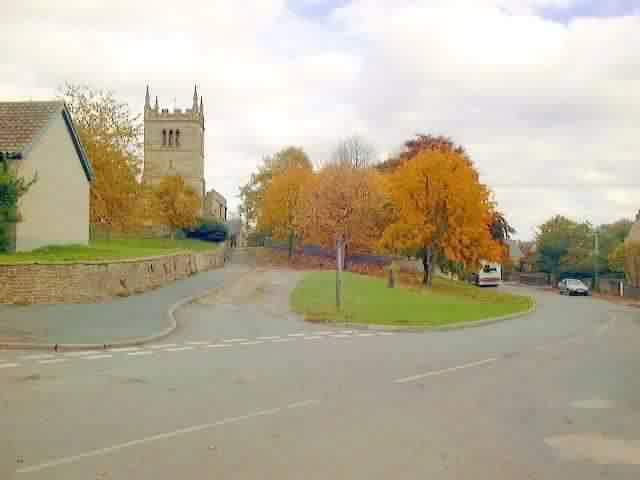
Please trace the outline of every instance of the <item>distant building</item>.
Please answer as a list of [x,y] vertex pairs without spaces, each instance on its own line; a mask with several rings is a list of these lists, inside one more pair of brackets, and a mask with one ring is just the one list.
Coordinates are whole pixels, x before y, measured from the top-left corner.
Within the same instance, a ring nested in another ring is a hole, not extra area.
[[62,101],[35,101],[31,102],[0,102],[0,164],[0,168],[14,168],[18,175],[28,180],[37,175],[37,180],[19,202],[18,209],[20,220],[15,226],[14,235],[15,250],[20,251],[30,250],[47,245],[76,244],[87,245],[89,241],[90,201],[90,184],[93,178],[91,166],[82,147],[69,112]]
[[190,109],[175,109],[171,112],[166,108],[160,108],[157,96],[152,107],[149,88],[147,85],[144,112],[144,160],[143,183],[157,185],[164,176],[181,176],[187,185],[197,192],[201,200],[200,213],[205,216],[215,213],[216,218],[226,219],[226,199],[214,190],[207,193],[204,173],[205,169],[205,123],[203,98],[198,96],[197,87],[194,88],[192,105]]
[[214,218],[222,222],[227,221],[227,202],[224,196],[223,196],[218,192],[212,189],[205,195],[204,209],[203,216],[209,218]]

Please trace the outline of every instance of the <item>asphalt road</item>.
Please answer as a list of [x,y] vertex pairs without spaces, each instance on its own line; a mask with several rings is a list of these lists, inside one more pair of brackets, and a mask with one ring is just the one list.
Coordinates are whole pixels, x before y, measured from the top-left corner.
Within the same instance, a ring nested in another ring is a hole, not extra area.
[[137,349],[81,354],[46,354],[30,352],[0,352],[0,479],[47,479],[82,480],[209,478],[240,479],[426,479],[640,479],[640,312],[588,298],[570,298],[533,290],[540,309],[531,316],[489,326],[449,332],[384,334],[363,330],[348,330],[306,324],[286,310],[286,297],[300,275],[292,272],[260,272],[247,275],[218,294],[180,311],[180,331],[160,344]]

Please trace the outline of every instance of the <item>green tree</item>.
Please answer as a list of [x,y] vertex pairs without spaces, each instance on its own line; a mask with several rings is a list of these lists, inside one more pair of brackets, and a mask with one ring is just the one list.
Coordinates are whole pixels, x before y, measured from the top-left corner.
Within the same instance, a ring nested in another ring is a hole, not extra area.
[[620,265],[610,263],[609,258],[613,252],[620,248],[629,234],[633,223],[630,219],[621,219],[613,223],[602,225],[598,228],[599,240],[599,254],[598,263],[604,269],[612,271],[622,271],[617,269]]
[[25,194],[37,179],[35,176],[32,180],[27,180],[17,175],[13,168],[9,165],[9,161],[0,155],[0,251],[5,251],[10,247],[9,242],[9,231],[10,225],[17,222],[20,218],[18,208],[19,199]]
[[618,273],[623,273],[625,269],[625,246],[623,242],[622,242],[617,245],[617,247],[609,253],[608,258],[608,267],[610,271]]
[[555,279],[563,271],[572,271],[591,272],[593,268],[593,251],[594,231],[592,226],[587,223],[579,223],[561,215],[557,215],[538,227],[538,233],[536,237],[537,251],[537,265],[541,271],[552,274]]

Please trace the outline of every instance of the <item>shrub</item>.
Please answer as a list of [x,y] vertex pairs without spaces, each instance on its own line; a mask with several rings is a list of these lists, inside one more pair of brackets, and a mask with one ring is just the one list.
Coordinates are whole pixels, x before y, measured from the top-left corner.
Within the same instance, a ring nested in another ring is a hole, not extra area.
[[0,155],[0,251],[7,251],[11,246],[11,238],[10,233],[12,228],[12,224],[20,220],[17,208],[19,198],[24,195],[36,180],[36,177],[29,181],[19,177],[15,173],[9,166],[7,161]]
[[208,220],[200,220],[200,222],[196,228],[190,229],[185,229],[184,232],[187,238],[196,239],[213,242],[224,242],[228,237],[228,229],[226,225],[222,223]]

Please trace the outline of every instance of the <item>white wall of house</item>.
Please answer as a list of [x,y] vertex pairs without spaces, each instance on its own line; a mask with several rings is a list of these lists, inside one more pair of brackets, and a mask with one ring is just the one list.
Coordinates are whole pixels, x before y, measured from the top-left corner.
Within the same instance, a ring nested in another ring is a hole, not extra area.
[[37,172],[38,180],[18,203],[21,220],[16,227],[16,251],[27,251],[47,245],[79,244],[87,245],[89,240],[89,220],[90,184],[86,176],[61,112],[51,122],[44,130],[25,157],[17,162],[19,175],[29,180]]

